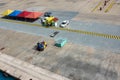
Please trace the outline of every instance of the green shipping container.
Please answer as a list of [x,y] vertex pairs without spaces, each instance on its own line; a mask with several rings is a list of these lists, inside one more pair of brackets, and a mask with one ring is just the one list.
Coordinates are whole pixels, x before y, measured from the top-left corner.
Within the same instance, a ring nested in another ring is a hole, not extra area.
[[66,44],[67,40],[65,39],[58,39],[55,44],[55,46],[60,47],[62,47]]

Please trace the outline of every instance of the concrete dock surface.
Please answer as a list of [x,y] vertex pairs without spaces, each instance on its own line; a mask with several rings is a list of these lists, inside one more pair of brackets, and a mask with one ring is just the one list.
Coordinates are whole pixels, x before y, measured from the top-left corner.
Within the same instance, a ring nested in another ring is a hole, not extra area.
[[58,75],[46,70],[39,67],[37,67],[35,66],[20,60],[15,58],[2,53],[0,53],[0,69],[1,69],[6,72],[9,73],[9,74],[14,76],[22,80],[31,80],[29,79],[36,80],[70,80],[62,76]]
[[[10,30],[0,29],[0,46],[1,50],[0,52],[6,55],[8,55],[13,57],[16,59],[21,60],[27,64],[31,64],[38,67],[48,70],[54,73],[68,78],[74,80],[120,80],[120,57],[119,53],[115,52],[111,52],[110,50],[100,49],[90,46],[80,45],[75,44],[68,42],[63,48],[59,48],[55,46],[54,47],[55,41],[54,39],[41,36],[38,36],[24,33],[12,31]],[[48,47],[42,52],[39,52],[34,49],[35,46],[38,41],[43,41],[43,40],[47,42],[48,43]],[[11,63],[12,65],[15,61],[11,61]],[[16,61],[16,63],[19,64],[19,61]],[[57,79],[60,80],[65,80],[63,79]],[[0,61],[2,59],[1,57]],[[36,80],[38,79],[33,79]],[[47,80],[46,78],[45,80]]]
[[[80,34],[80,33],[61,30],[57,30],[50,28],[45,28],[40,25],[40,19],[39,19],[32,23],[4,19],[0,18],[0,69],[9,73],[14,76],[18,77],[22,80],[30,80],[31,78],[34,80],[120,80],[120,24],[120,0],[108,0],[107,4],[105,4],[105,0],[0,0],[0,17],[3,17],[2,12],[8,9],[15,10],[28,11],[47,12],[52,12],[52,15],[59,18],[58,25],[64,20],[70,20],[69,29],[80,30],[86,31],[86,33],[91,32],[96,34],[92,35],[87,34]],[[64,47],[60,48],[54,46],[55,40],[59,37],[63,37],[68,39],[68,43]],[[36,43],[45,40],[48,45],[45,50],[40,52],[35,50]],[[55,31],[59,31],[59,34],[53,38],[50,38],[50,34]],[[105,37],[95,36],[98,32],[105,35],[107,34],[109,35]],[[39,25],[37,26],[31,24],[33,24]],[[115,36],[111,38],[111,35]]]

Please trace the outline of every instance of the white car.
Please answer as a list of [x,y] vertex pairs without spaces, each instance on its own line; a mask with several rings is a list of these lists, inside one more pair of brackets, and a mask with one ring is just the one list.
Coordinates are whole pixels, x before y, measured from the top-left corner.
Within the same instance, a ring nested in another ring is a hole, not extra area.
[[61,28],[67,27],[69,24],[69,20],[64,20],[60,25]]

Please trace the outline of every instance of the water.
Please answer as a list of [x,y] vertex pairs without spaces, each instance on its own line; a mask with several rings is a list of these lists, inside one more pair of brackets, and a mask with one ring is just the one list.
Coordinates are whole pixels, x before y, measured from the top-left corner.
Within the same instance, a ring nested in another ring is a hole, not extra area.
[[3,74],[4,72],[0,70],[0,80],[20,80],[18,79],[17,79],[14,77],[10,75],[6,76]]

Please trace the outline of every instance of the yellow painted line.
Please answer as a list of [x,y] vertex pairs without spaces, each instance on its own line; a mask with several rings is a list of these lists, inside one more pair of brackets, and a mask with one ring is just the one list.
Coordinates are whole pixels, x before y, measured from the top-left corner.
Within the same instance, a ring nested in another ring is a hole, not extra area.
[[[76,30],[65,28],[61,28],[57,27],[59,28],[53,27],[49,27],[50,29],[61,30],[72,32],[74,32],[82,34],[94,36],[107,38],[110,39],[115,39],[120,40],[120,36],[113,35],[100,33],[94,32],[85,31],[81,30]],[[48,28],[46,27],[44,27],[39,24],[33,24],[28,22],[16,21],[4,19],[0,19],[2,21],[11,22],[15,23],[28,25],[32,26],[36,26],[44,28]]]
[[116,39],[120,40],[120,36],[113,35],[107,34],[98,33],[94,32],[91,32],[79,30],[74,30],[70,29],[58,28],[51,27],[52,29],[63,30],[67,31],[80,33],[83,34],[95,36],[107,38],[112,39]]
[[94,12],[97,8],[98,10],[98,8],[102,3],[102,1],[101,1],[97,4],[99,5],[95,5],[97,6],[91,11]]
[[1,21],[11,22],[20,24],[24,24],[33,26],[37,26],[41,27],[41,25],[39,24],[33,24],[29,22],[24,22],[26,21],[22,22],[24,21],[18,21],[6,19],[0,18]]
[[104,12],[108,12],[113,6],[115,3],[115,1],[112,1],[110,5],[106,8]]

